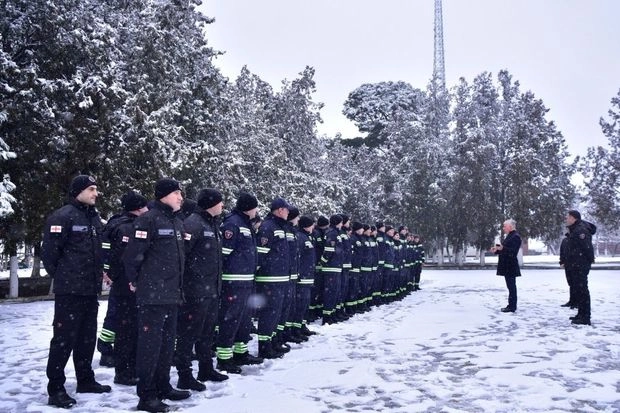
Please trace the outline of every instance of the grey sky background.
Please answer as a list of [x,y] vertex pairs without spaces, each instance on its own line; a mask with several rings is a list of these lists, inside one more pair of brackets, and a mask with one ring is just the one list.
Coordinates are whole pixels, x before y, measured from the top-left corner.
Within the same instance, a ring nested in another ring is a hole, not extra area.
[[[226,76],[235,79],[243,65],[279,90],[282,79],[294,79],[307,65],[315,67],[317,90],[314,100],[326,104],[321,113],[325,124],[319,126],[319,132],[333,137],[338,131],[345,137],[359,136],[356,127],[341,114],[343,104],[350,92],[362,84],[384,81],[404,81],[424,90],[432,76],[434,0],[262,0],[206,0],[201,8],[205,14],[217,20],[208,27],[207,35],[211,46],[226,53],[214,62]],[[476,75],[488,70],[496,77],[499,70],[506,69],[520,82],[522,91],[531,90],[550,110],[546,119],[555,121],[567,142],[569,152],[574,155],[584,155],[588,147],[608,144],[597,122],[611,107],[610,101],[620,88],[620,0],[443,0],[444,43],[447,86],[451,88],[464,76],[470,84]]]

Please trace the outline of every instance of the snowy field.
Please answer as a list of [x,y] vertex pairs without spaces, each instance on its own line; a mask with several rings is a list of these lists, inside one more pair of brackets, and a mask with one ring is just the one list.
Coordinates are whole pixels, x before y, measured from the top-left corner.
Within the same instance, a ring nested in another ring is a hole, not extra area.
[[[354,317],[346,323],[328,326],[311,325],[319,334],[303,345],[292,345],[294,349],[281,360],[269,361],[260,366],[244,367],[244,372],[223,383],[207,383],[207,390],[181,402],[169,402],[178,411],[198,413],[254,413],[293,412],[297,413],[374,412],[620,412],[620,272],[603,270],[591,272],[592,326],[572,326],[568,318],[574,311],[559,307],[568,297],[563,270],[525,270],[519,281],[519,310],[513,314],[498,311],[506,302],[506,291],[503,278],[495,276],[493,271],[424,271],[421,291],[412,294],[403,300]],[[45,367],[51,331],[53,302],[0,304],[1,349],[0,412],[59,412],[47,405]],[[72,412],[134,412],[138,401],[134,388],[112,384],[113,369],[98,367],[99,353],[95,353],[96,378],[101,382],[113,386],[112,394],[75,394],[75,378],[71,361],[68,367],[67,391],[79,401]],[[98,320],[103,321],[107,302],[102,300]],[[173,367],[172,384],[176,384],[176,373]],[[256,352],[256,338],[250,347]]]

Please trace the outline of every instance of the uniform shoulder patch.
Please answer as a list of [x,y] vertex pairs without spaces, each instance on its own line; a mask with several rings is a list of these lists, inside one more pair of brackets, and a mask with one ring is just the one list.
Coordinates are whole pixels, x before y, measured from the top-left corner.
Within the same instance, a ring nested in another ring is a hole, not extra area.
[[50,233],[61,233],[62,231],[62,226],[58,225],[53,225],[51,226],[50,227]]
[[582,240],[586,238],[586,234],[585,233],[581,233],[579,236]]
[[263,246],[268,244],[269,240],[269,239],[265,237],[261,237],[261,245],[263,245]]
[[148,234],[147,231],[137,230],[135,232],[135,238],[138,239],[147,239]]
[[124,243],[128,243],[129,241],[129,237],[127,236],[123,236],[121,241]]
[[184,233],[184,240],[189,241],[191,240],[192,236],[192,234],[190,233]]
[[224,238],[228,239],[232,239],[234,234],[233,231],[229,230],[225,230],[224,233]]

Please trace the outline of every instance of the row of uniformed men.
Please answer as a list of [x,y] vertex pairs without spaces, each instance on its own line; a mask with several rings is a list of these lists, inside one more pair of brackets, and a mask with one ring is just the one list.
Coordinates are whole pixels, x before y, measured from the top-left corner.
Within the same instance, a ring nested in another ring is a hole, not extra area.
[[[96,183],[92,177],[78,176],[72,181],[70,192],[73,199],[48,218],[43,246],[43,260],[48,273],[54,278],[56,298],[54,331],[47,368],[49,404],[67,408],[77,402],[64,389],[64,368],[73,350],[79,392],[108,392],[111,387],[95,382],[91,365],[96,331],[96,295],[99,291],[102,265],[105,278],[112,282],[110,307],[116,312],[115,351],[115,384],[137,385],[140,411],[168,411],[163,399],[180,400],[190,396],[189,392],[173,389],[169,382],[169,371],[173,355],[179,374],[178,388],[204,390],[203,380],[223,380],[228,377],[214,370],[211,358],[212,343],[216,340],[218,369],[240,373],[240,365],[261,363],[263,357],[274,358],[289,350],[286,341],[302,341],[312,334],[305,325],[305,316],[312,299],[312,309],[321,309],[325,322],[340,321],[349,312],[366,309],[372,300],[389,300],[416,286],[415,268],[424,258],[408,259],[403,251],[414,250],[380,234],[374,242],[372,230],[354,222],[351,237],[342,228],[348,221],[338,214],[331,217],[328,228],[319,228],[313,233],[314,221],[308,217],[299,217],[299,212],[282,199],[273,200],[271,211],[255,234],[253,226],[258,205],[256,197],[241,193],[234,209],[221,226],[218,218],[223,208],[222,195],[214,189],[204,189],[198,194],[196,211],[181,223],[178,212],[183,202],[180,184],[172,179],[161,179],[155,185],[156,200],[146,209],[146,199],[135,193],[127,193],[122,200],[125,212],[111,218],[103,230],[102,255],[96,247],[102,225],[94,207],[97,196]],[[252,307],[257,307],[259,358],[249,354],[247,344],[250,339]],[[191,362],[193,347],[199,360],[198,381],[192,377]],[[393,236],[394,228],[387,228],[386,235]],[[314,273],[318,258],[320,272]],[[389,247],[381,254],[381,244]],[[77,310],[80,320],[72,319]],[[71,339],[84,336],[84,341]]]

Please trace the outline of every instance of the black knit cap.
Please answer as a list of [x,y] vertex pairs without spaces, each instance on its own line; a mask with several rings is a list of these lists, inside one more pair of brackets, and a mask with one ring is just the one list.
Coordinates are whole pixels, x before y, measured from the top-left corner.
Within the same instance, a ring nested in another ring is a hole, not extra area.
[[298,223],[299,228],[307,228],[311,226],[314,224],[314,220],[311,217],[307,216],[301,216]]
[[287,218],[288,221],[291,221],[298,217],[300,214],[300,213],[299,209],[293,206],[291,206],[289,210],[289,212]]
[[363,229],[363,224],[359,222],[355,221],[353,223],[352,221],[351,227],[354,232],[358,231],[359,229]]
[[246,192],[240,193],[236,202],[236,209],[242,212],[250,211],[258,207],[258,202],[256,197]]
[[329,219],[326,217],[322,215],[317,219],[317,225],[320,227],[324,227],[329,225]]
[[215,206],[222,202],[223,198],[221,192],[215,189],[211,188],[207,188],[199,191],[196,200],[199,207],[205,210]]
[[402,226],[399,226],[398,231],[399,233],[406,229],[408,227],[404,226],[400,225]]
[[368,224],[363,224],[364,231],[367,231],[371,229],[371,226]]
[[156,182],[154,188],[155,194],[155,198],[159,200],[165,197],[171,193],[177,190],[182,190],[180,182],[170,178],[162,178]]
[[379,229],[386,226],[385,225],[383,222],[379,221],[378,220],[375,224],[376,228]]
[[339,224],[343,222],[342,216],[338,214],[333,214],[329,219],[329,224],[333,226],[337,226]]
[[385,231],[386,233],[391,230],[395,228],[389,225],[386,225],[385,227]]
[[343,225],[347,223],[348,221],[349,223],[350,217],[348,215],[344,214],[340,214],[342,218]]
[[77,197],[82,191],[91,186],[97,185],[96,180],[92,176],[86,175],[78,175],[72,179],[70,186],[69,194],[73,197]]
[[190,198],[184,198],[183,201],[181,208],[182,219],[185,219],[189,217],[196,210],[197,206],[198,205],[196,201]]
[[121,204],[124,211],[128,212],[138,210],[142,208],[147,206],[147,200],[145,197],[134,191],[130,191],[126,193],[121,197]]
[[579,211],[575,210],[570,210],[569,209],[568,214],[577,220],[581,220],[581,215]]

